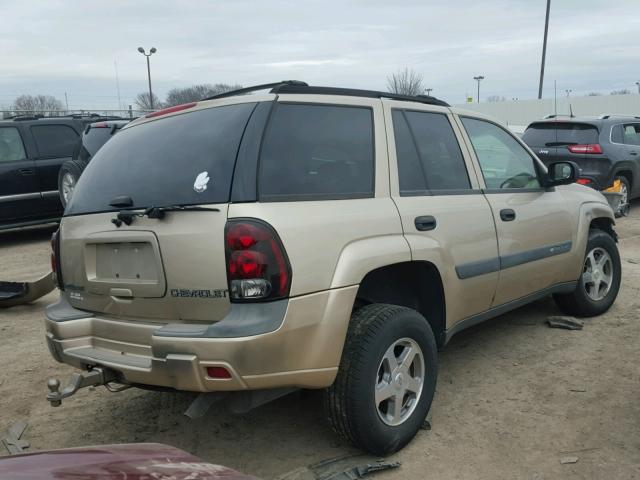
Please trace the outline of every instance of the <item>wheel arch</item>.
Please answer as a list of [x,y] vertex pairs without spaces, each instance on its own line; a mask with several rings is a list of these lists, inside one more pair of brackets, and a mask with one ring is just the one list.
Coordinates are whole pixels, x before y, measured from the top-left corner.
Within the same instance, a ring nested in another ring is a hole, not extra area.
[[439,271],[435,264],[427,261],[406,261],[382,266],[369,271],[361,281],[356,296],[354,310],[365,305],[375,303],[382,303],[402,306],[416,310],[424,316],[429,324],[439,347],[445,343],[446,318],[446,311],[444,285]]

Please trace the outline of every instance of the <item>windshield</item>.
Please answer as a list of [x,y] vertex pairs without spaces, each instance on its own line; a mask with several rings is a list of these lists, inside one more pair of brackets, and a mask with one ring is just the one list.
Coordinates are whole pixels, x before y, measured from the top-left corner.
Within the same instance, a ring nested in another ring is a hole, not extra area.
[[160,207],[170,205],[192,205],[228,202],[232,175],[238,149],[245,126],[256,104],[252,103],[239,104],[201,110],[165,118],[124,129],[104,145],[97,153],[81,176],[65,214],[70,215],[114,211],[120,208],[109,205],[115,197],[130,197],[133,202],[132,208]]
[[558,146],[576,144],[594,144],[598,143],[598,131],[596,127],[591,125],[581,123],[561,122],[546,122],[544,123],[534,123],[527,128],[522,138],[525,143],[530,146],[540,147],[547,146]]

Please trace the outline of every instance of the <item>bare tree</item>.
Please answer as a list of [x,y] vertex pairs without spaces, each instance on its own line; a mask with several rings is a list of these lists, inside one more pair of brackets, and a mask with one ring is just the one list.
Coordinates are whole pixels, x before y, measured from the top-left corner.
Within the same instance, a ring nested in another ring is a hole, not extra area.
[[618,90],[615,90],[611,92],[611,95],[626,95],[631,94],[631,91],[627,89],[622,89]]
[[63,103],[51,95],[21,95],[15,99],[12,105],[12,110],[22,113],[43,114],[50,112],[58,112],[63,110]]
[[494,103],[498,102],[502,102],[506,101],[506,98],[503,96],[496,95],[492,95],[487,97],[487,101],[490,102]]
[[210,84],[199,84],[184,88],[175,88],[169,91],[167,95],[165,105],[168,106],[172,106],[201,100],[208,97],[231,90],[242,88],[242,85],[232,85],[219,83],[214,85]]
[[[137,106],[142,110],[153,110],[152,105],[150,101],[149,92],[143,92],[145,93],[140,93],[136,96],[134,101]],[[162,108],[163,105],[155,94],[153,94],[153,107],[156,109]]]
[[589,95],[587,96],[591,96],[591,97],[595,96],[599,96],[603,95],[599,92],[591,92],[587,94]]
[[387,87],[388,91],[397,94],[413,96],[423,94],[425,90],[423,83],[423,76],[412,69],[405,67],[405,68],[387,77]]

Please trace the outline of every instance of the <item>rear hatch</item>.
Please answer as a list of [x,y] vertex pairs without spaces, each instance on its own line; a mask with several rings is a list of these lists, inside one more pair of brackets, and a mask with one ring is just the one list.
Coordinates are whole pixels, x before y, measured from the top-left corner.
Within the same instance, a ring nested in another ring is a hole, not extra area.
[[522,138],[524,142],[528,145],[545,164],[556,161],[580,161],[586,159],[586,155],[581,153],[573,153],[569,150],[569,146],[599,144],[599,134],[597,126],[585,123],[566,121],[553,121],[551,122],[536,122],[528,126]]
[[223,318],[229,308],[225,259],[224,231],[236,158],[244,130],[256,104],[246,102],[237,104],[181,112],[132,125],[124,129],[101,148],[85,170],[67,207],[60,229],[60,256],[62,280],[72,305],[80,309],[130,319],[142,319],[161,322],[210,322]]

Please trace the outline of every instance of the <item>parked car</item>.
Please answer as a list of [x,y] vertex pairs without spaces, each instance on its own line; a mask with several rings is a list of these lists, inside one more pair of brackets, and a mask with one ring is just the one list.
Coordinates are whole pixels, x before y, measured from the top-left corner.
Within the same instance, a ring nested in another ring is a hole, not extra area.
[[122,479],[143,480],[147,479],[186,480],[258,480],[256,477],[245,475],[223,466],[211,464],[182,450],[162,444],[141,443],[83,447],[29,453],[0,457],[0,478],[10,480],[95,480]]
[[59,169],[58,178],[58,188],[61,204],[65,207],[71,197],[74,189],[77,182],[90,160],[101,147],[116,133],[125,125],[130,121],[128,120],[109,120],[88,124],[85,128],[73,152],[72,158],[64,162]]
[[53,240],[53,262],[61,298],[46,310],[46,339],[54,359],[82,370],[66,390],[51,378],[48,399],[55,406],[81,387],[109,382],[199,392],[240,392],[258,399],[294,388],[324,389],[326,414],[336,433],[360,448],[379,455],[399,450],[414,437],[429,411],[436,386],[438,350],[461,330],[551,294],[567,314],[589,317],[607,312],[619,292],[621,271],[612,209],[599,192],[575,183],[579,169],[570,161],[551,163],[547,171],[529,148],[499,123],[476,113],[456,109],[433,97],[409,97],[382,92],[308,86],[300,81],[271,84],[269,94],[243,95],[252,89],[228,92],[203,101],[154,112],[127,125],[97,153],[83,174]]
[[101,117],[89,116],[49,117],[35,116],[20,116],[12,119],[0,120],[0,229],[59,221],[63,211],[58,192],[58,172],[62,163],[70,159],[82,132],[86,124],[100,119]]
[[615,181],[619,181],[619,193],[623,196],[620,202],[621,208],[625,208],[629,201],[640,196],[640,116],[604,115],[596,118],[584,117],[552,117],[530,124],[524,134],[523,139],[545,164],[557,161],[572,161],[578,164],[582,171],[577,182],[599,190],[609,189]]

